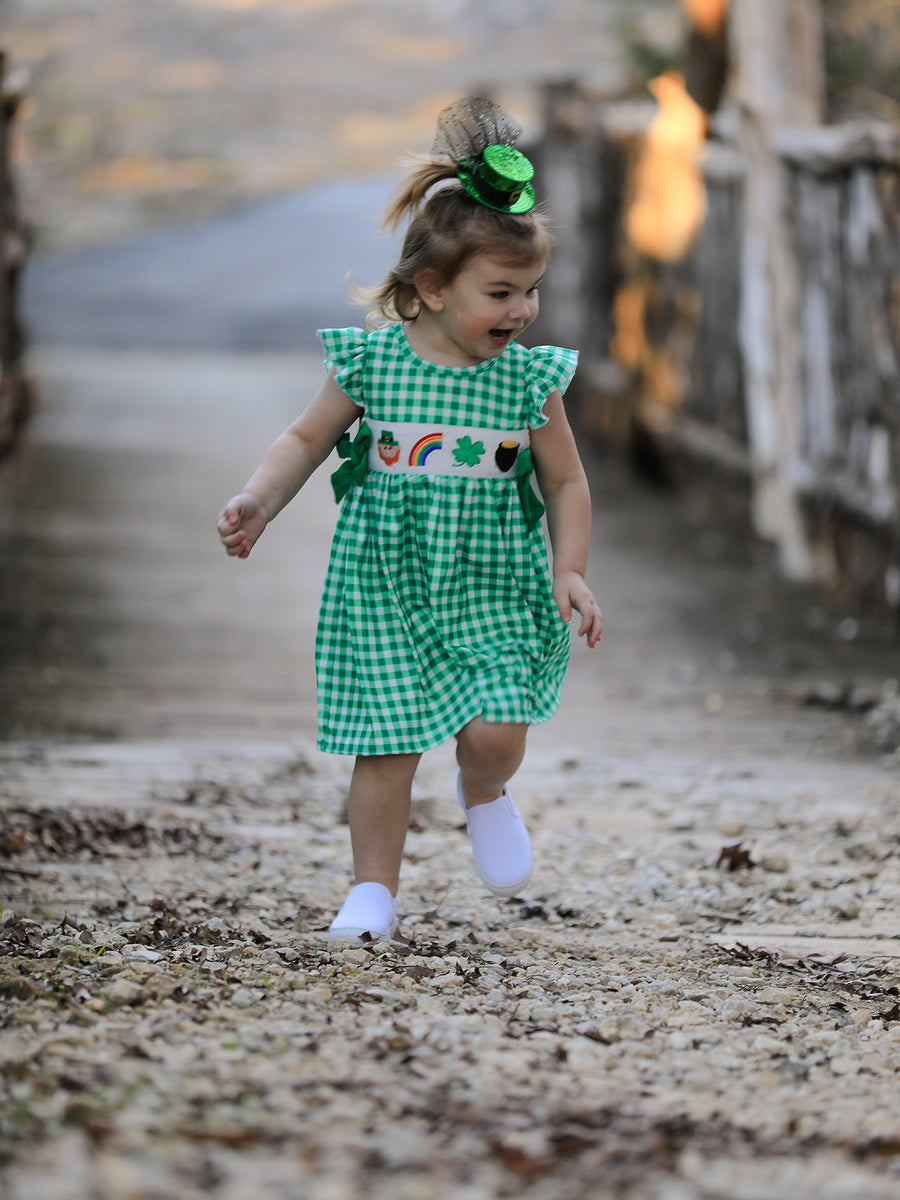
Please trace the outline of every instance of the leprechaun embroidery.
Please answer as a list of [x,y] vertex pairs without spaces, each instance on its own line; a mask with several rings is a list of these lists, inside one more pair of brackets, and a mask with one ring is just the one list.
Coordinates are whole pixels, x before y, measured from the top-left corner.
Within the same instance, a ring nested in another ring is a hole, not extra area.
[[384,463],[389,466],[393,466],[398,462],[401,451],[401,444],[394,439],[392,431],[388,430],[384,430],[379,438],[377,445],[378,454]]

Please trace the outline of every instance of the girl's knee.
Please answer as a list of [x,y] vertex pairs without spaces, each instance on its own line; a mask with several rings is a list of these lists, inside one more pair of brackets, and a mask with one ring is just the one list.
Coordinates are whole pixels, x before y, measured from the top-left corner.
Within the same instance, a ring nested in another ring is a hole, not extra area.
[[465,756],[476,762],[488,765],[510,764],[516,768],[524,753],[527,725],[491,724],[478,717],[463,729],[458,736],[459,751]]
[[396,782],[411,781],[416,771],[421,755],[417,754],[399,755],[387,755],[357,756],[354,769],[354,776],[358,779],[377,780],[389,786]]

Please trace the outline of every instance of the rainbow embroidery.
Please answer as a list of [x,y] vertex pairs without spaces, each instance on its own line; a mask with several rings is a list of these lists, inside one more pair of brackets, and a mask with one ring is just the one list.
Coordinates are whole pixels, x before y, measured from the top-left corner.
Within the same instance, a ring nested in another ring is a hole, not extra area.
[[424,436],[417,441],[410,452],[409,461],[409,466],[423,466],[431,453],[441,448],[443,439],[442,432],[434,432]]

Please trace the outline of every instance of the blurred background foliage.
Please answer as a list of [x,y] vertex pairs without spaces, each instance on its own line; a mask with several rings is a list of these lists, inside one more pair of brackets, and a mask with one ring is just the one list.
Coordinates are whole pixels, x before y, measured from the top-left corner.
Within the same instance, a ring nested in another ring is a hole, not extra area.
[[[887,120],[900,121],[900,0],[820,0],[823,20],[828,121],[838,121],[866,115],[875,115]],[[622,5],[623,40],[628,52],[631,72],[636,88],[645,87],[648,81],[669,70],[677,70],[682,66],[687,34],[687,22],[679,3]]]
[[875,114],[889,120],[900,121],[900,0],[822,0],[824,24],[829,118],[835,120],[866,114]]
[[[688,31],[681,0],[378,0],[152,0],[0,0],[0,45],[8,54],[10,68],[27,70],[26,99],[14,132],[13,152],[38,250],[74,249],[127,236],[167,221],[203,217],[330,178],[392,171],[404,152],[429,145],[435,111],[462,91],[489,87],[529,128],[540,118],[539,84],[546,79],[573,78],[614,97],[649,97],[647,82],[684,63]],[[822,0],[827,55],[829,120],[867,113],[900,121],[900,0]]]

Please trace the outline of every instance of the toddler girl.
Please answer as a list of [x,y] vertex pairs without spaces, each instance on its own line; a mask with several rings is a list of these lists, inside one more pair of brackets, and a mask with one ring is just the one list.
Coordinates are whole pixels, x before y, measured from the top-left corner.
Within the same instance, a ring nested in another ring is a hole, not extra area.
[[[561,397],[576,367],[577,352],[548,346],[526,349],[516,341],[538,314],[538,288],[549,257],[549,232],[534,207],[533,166],[513,145],[520,132],[490,101],[468,99],[443,110],[432,157],[412,170],[386,217],[386,225],[409,221],[399,261],[373,296],[380,328],[322,330],[328,377],[304,413],[275,441],[241,493],[225,504],[217,528],[229,556],[246,557],[265,528],[336,446],[343,463],[332,477],[340,509],[320,613],[316,647],[321,750],[357,755],[347,803],[356,883],[330,928],[329,939],[391,938],[397,926],[399,876],[415,771],[422,752],[454,735],[458,765],[457,796],[466,817],[476,870],[489,890],[502,897],[522,892],[533,869],[530,838],[506,786],[522,761],[528,725],[549,718],[557,707],[567,663],[572,608],[581,615],[579,632],[593,648],[601,637],[602,615],[584,579],[589,541],[591,499]],[[540,520],[544,508],[530,484],[533,472],[543,499],[554,560],[551,578]]]

